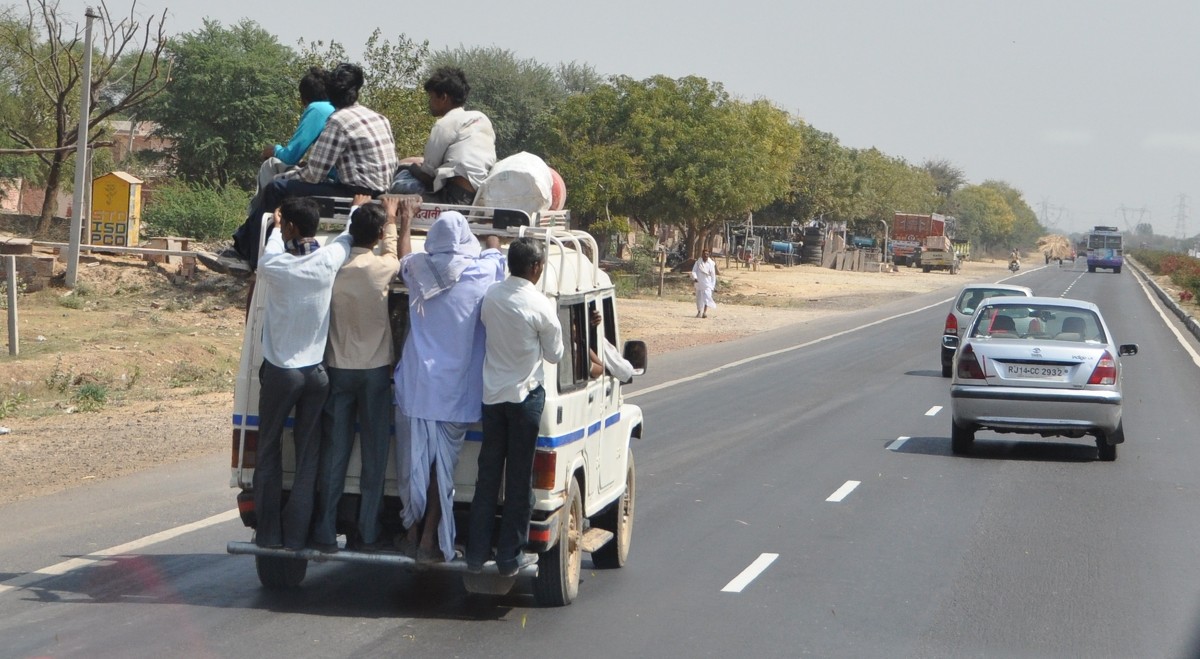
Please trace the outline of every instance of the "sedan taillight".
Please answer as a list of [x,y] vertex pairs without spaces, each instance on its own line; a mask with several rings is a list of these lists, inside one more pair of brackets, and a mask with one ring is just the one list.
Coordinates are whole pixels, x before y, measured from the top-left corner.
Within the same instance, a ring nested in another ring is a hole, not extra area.
[[946,317],[944,329],[944,334],[951,335],[949,334],[957,335],[958,331],[956,316],[951,312]]
[[985,374],[977,358],[971,345],[968,344],[959,351],[957,370],[957,376],[962,379],[986,379]]
[[1117,378],[1117,367],[1116,362],[1110,353],[1106,350],[1100,358],[1088,381],[1088,385],[1115,385]]

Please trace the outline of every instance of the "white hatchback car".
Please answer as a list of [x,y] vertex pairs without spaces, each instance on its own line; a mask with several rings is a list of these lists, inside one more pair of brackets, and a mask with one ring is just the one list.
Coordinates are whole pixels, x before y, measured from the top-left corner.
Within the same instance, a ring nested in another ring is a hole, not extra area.
[[941,367],[942,377],[950,377],[952,373],[952,361],[955,353],[957,342],[962,336],[977,308],[982,300],[991,297],[1014,296],[1032,297],[1033,293],[1030,288],[1016,285],[984,283],[974,283],[964,286],[953,303],[946,317],[941,347]]
[[1089,434],[1095,437],[1100,461],[1116,460],[1116,445],[1123,442],[1121,357],[1138,354],[1137,344],[1117,345],[1097,306],[1087,301],[1039,297],[1021,298],[1003,297],[985,299],[975,314],[954,358],[954,377],[951,384],[952,452],[963,453],[971,446],[977,429],[987,429],[1002,433],[1017,433],[1078,438]]

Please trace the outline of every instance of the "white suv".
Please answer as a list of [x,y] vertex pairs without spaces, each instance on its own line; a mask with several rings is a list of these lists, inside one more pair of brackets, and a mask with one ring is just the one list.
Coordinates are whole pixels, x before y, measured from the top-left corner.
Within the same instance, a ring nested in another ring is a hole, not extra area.
[[[1020,296],[1030,297],[1033,293],[1030,288],[1022,286],[1003,284],[978,283],[965,285],[956,298],[945,320],[941,346],[941,377],[950,378],[952,373],[952,363],[958,342],[981,301],[987,297]],[[948,341],[949,337],[954,337],[956,341]]]

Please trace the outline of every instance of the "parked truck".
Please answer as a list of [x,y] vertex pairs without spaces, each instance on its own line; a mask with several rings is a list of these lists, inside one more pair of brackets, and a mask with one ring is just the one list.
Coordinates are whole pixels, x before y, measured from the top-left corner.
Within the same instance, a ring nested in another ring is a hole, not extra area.
[[924,245],[926,238],[933,236],[945,236],[953,238],[952,219],[940,214],[915,214],[896,212],[893,217],[890,247],[894,265],[907,265],[911,267],[917,265],[916,254]]
[[[543,363],[546,397],[533,466],[533,514],[517,577],[502,577],[493,560],[484,565],[482,574],[469,574],[461,557],[444,563],[421,563],[389,546],[380,552],[357,548],[356,535],[361,457],[356,443],[348,467],[336,528],[346,539],[335,553],[260,547],[253,542],[233,541],[227,544],[228,553],[254,555],[259,581],[267,588],[295,588],[304,579],[309,563],[338,562],[385,565],[404,571],[462,572],[468,592],[507,593],[518,579],[531,579],[534,598],[543,606],[569,605],[578,592],[583,554],[590,553],[594,568],[617,568],[625,564],[630,547],[635,505],[635,474],[632,442],[643,435],[642,411],[622,398],[622,382],[606,371],[597,377],[590,374],[589,349],[601,354],[608,344],[620,346],[618,306],[611,278],[599,269],[597,244],[588,233],[570,229],[567,211],[536,213],[485,208],[423,205],[413,224],[413,250],[423,250],[425,231],[442,210],[458,210],[468,217],[476,236],[499,235],[505,251],[511,239],[530,235],[547,244],[547,262],[538,288],[556,305],[564,335],[565,354],[558,364]],[[247,316],[233,409],[230,486],[237,489],[238,508],[244,525],[254,530],[257,524],[252,485],[258,436],[259,370],[263,358],[261,339],[266,299],[275,293],[261,280],[253,291]],[[459,538],[466,538],[466,516],[473,497],[482,436],[478,424],[467,434],[454,477],[453,512]],[[400,279],[393,283],[389,295],[394,344],[399,359],[408,327],[409,296]],[[400,531],[400,507],[393,456],[389,456],[381,521],[386,539]],[[636,376],[645,372],[647,353],[643,341],[627,341],[622,352]],[[283,437],[284,499],[288,497],[294,473],[290,423]],[[345,225],[348,199],[322,206],[322,223]],[[601,316],[599,326],[589,322],[596,311]],[[322,242],[335,234],[323,233]]]
[[925,238],[921,247],[916,256],[916,265],[926,273],[936,270],[945,270],[952,274],[957,274],[960,268],[960,263],[958,255],[954,249],[950,238],[943,235],[932,235]]

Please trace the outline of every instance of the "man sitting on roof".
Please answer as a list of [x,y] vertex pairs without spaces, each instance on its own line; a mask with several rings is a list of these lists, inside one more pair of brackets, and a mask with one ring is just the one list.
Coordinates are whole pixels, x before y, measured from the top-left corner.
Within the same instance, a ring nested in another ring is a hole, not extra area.
[[[263,213],[270,212],[285,198],[301,196],[332,196],[351,197],[361,194],[376,196],[387,190],[397,162],[391,126],[387,118],[359,104],[358,96],[364,81],[362,69],[354,64],[341,64],[328,75],[327,88],[330,102],[335,109],[313,147],[304,166],[285,173],[265,188],[261,205],[252,210],[246,221],[234,235],[234,247],[240,257],[246,260],[253,270],[257,267],[259,235]],[[336,168],[340,181],[331,183],[327,178],[329,171]]]
[[[296,167],[323,130],[328,118],[334,111],[334,107],[329,103],[326,88],[327,73],[319,67],[310,67],[299,83],[299,95],[304,108],[295,131],[285,146],[278,144],[265,147],[262,153],[263,162],[260,169],[257,181],[258,188],[248,207],[249,212],[261,204],[263,191],[273,180],[287,171]],[[330,172],[330,178],[336,181],[336,172]]]
[[396,194],[423,194],[427,202],[463,205],[472,205],[477,190],[496,161],[495,134],[489,118],[481,112],[463,109],[470,87],[462,70],[454,67],[443,67],[436,70],[424,85],[431,114],[438,118],[432,129],[425,149],[423,161],[401,165],[389,191]]

